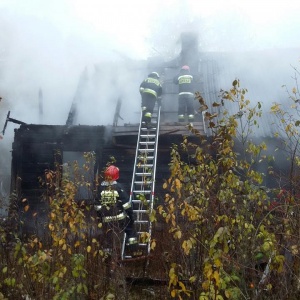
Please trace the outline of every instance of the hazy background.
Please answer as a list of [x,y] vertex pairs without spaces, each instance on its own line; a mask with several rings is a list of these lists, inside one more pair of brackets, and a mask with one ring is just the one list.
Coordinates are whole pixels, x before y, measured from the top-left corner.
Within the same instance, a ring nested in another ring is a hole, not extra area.
[[[0,129],[1,132],[9,109],[13,118],[29,123],[53,124],[62,125],[66,122],[69,110],[77,89],[80,76],[85,68],[89,81],[82,101],[78,123],[90,125],[112,124],[116,101],[120,94],[123,98],[122,115],[124,122],[133,122],[140,105],[138,87],[145,74],[140,62],[145,61],[152,56],[160,56],[165,60],[173,59],[180,51],[179,37],[182,31],[193,30],[199,33],[199,50],[205,52],[226,53],[226,59],[220,67],[220,82],[225,90],[237,76],[248,89],[256,88],[255,98],[263,97],[260,101],[275,101],[282,84],[292,85],[291,77],[294,73],[291,67],[299,65],[300,47],[300,20],[299,16],[300,2],[291,0],[281,1],[262,1],[218,0],[202,1],[154,0],[150,1],[138,0],[131,1],[113,0],[108,1],[90,0],[0,0],[0,95],[3,99],[0,103]],[[0,141],[0,176],[5,176],[10,173],[10,152],[15,129],[19,126],[9,122],[4,136]],[[293,49],[291,57],[284,57],[268,55],[269,59],[267,63],[257,60],[255,54],[252,61],[242,54],[255,51],[272,51],[280,49]],[[39,88],[43,93],[43,118],[39,118],[38,99]],[[96,73],[100,78],[101,84],[95,79]],[[1,187],[3,195],[6,187]]]

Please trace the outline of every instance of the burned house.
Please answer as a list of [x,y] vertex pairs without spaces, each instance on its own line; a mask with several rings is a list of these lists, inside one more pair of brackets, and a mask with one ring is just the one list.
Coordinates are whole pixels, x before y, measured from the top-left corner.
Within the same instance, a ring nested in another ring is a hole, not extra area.
[[[195,79],[195,91],[199,92],[212,112],[218,108],[213,108],[213,103],[217,101],[220,88],[220,73],[224,72],[224,55],[219,55],[208,53],[200,53],[197,46],[197,41],[193,35],[187,34],[182,36],[182,50],[179,56],[173,60],[166,62],[159,58],[152,58],[147,62],[141,62],[142,68],[136,63],[131,71],[146,74],[155,70],[161,74],[163,85],[163,94],[161,106],[156,106],[155,115],[156,128],[149,130],[142,128],[139,107],[134,108],[133,119],[120,125],[120,121],[127,113],[128,108],[121,95],[115,95],[115,108],[111,115],[111,125],[78,125],[77,118],[81,112],[80,105],[89,82],[101,78],[103,70],[97,67],[91,80],[84,69],[75,96],[68,115],[65,125],[54,125],[20,124],[20,128],[16,129],[12,152],[12,166],[11,191],[16,193],[18,203],[24,219],[24,228],[30,232],[42,229],[48,211],[43,211],[44,205],[41,199],[44,191],[40,184],[39,178],[43,178],[46,170],[53,170],[57,162],[63,167],[76,160],[82,162],[83,152],[94,152],[96,158],[93,177],[104,168],[113,156],[116,164],[120,168],[122,182],[130,193],[134,210],[142,232],[151,232],[152,228],[147,215],[147,210],[136,196],[143,193],[152,207],[162,201],[165,193],[162,187],[164,182],[169,176],[170,150],[173,144],[181,143],[183,136],[188,136],[193,141],[197,142],[199,138],[192,134],[187,125],[177,123],[177,89],[172,80],[182,65],[188,64]],[[199,103],[195,100],[195,121],[192,126],[203,136],[209,136],[210,132],[206,126],[203,113],[199,109]],[[30,207],[29,213],[23,214],[23,198]],[[82,190],[85,195],[81,198],[90,199],[94,196]],[[264,139],[271,137],[271,131],[260,137]],[[39,216],[32,221],[31,215]],[[264,131],[268,126],[263,126]]]
[[[120,180],[130,194],[139,231],[151,233],[153,229],[148,216],[149,207],[162,203],[166,192],[162,187],[169,174],[170,151],[173,144],[180,144],[184,136],[188,136],[196,142],[199,138],[192,134],[187,123],[178,124],[177,119],[178,87],[173,83],[173,79],[178,73],[182,65],[188,64],[195,79],[195,91],[199,91],[208,104],[216,101],[219,88],[217,78],[218,72],[216,63],[210,59],[199,59],[197,43],[193,36],[187,35],[182,38],[183,47],[180,56],[173,60],[166,62],[158,58],[152,58],[139,64],[130,64],[130,72],[141,74],[139,81],[147,74],[155,70],[160,73],[163,87],[161,106],[156,105],[153,117],[156,127],[150,130],[143,128],[141,123],[140,96],[138,95],[136,101],[137,105],[129,112],[123,94],[111,94],[111,100],[114,104],[114,109],[105,111],[110,117],[109,125],[104,125],[100,115],[98,125],[79,124],[83,105],[92,83],[99,84],[99,91],[103,83],[103,68],[96,66],[92,75],[85,70],[82,72],[74,98],[64,125],[26,124],[22,122],[17,123],[21,126],[16,129],[12,149],[11,192],[16,196],[11,205],[12,210],[17,210],[21,219],[21,230],[25,235],[32,234],[44,235],[49,211],[43,197],[45,190],[41,183],[45,178],[45,172],[56,169],[57,163],[61,168],[63,174],[75,160],[82,166],[84,153],[90,152],[95,154],[95,164],[90,178],[92,183],[97,174],[101,173],[112,157],[120,170]],[[195,119],[192,126],[204,136],[208,135],[208,130],[204,122],[203,115],[199,108],[199,101],[194,101]],[[90,191],[80,188],[78,198],[92,204],[94,196]],[[113,76],[103,86],[109,83],[114,85],[123,84],[122,79]],[[148,202],[147,207],[138,200],[140,193],[146,196]],[[106,108],[110,104],[101,98],[101,102]],[[7,122],[18,122],[8,115]],[[94,105],[96,111],[97,101]]]

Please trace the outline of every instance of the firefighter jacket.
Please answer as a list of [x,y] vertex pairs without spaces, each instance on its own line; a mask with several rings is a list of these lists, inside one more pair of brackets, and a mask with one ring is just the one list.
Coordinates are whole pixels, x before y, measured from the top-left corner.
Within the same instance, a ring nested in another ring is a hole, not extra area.
[[141,95],[146,94],[150,94],[154,96],[156,98],[160,97],[162,93],[162,87],[160,82],[158,79],[150,77],[147,77],[140,85],[140,91]]
[[193,78],[193,77],[188,70],[181,70],[179,75],[176,76],[173,81],[175,84],[179,85],[179,95],[194,95]]
[[128,195],[123,189],[121,184],[116,181],[111,182],[103,181],[100,186],[98,194],[98,200],[96,201],[95,208],[97,210],[98,214],[104,223],[116,221],[120,221],[124,220],[129,217],[131,223],[133,220],[133,213],[131,205]]

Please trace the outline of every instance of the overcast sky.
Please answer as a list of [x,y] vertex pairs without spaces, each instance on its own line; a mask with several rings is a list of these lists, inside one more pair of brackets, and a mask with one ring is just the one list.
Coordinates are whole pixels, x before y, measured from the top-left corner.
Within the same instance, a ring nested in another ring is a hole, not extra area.
[[[7,111],[11,109],[11,116],[28,123],[39,123],[37,108],[37,97],[39,88],[43,89],[44,103],[43,124],[65,124],[69,109],[74,96],[79,77],[85,66],[91,74],[94,64],[121,60],[126,57],[136,60],[146,59],[156,51],[163,55],[162,50],[170,56],[177,46],[176,42],[180,35],[181,31],[193,29],[199,32],[202,51],[240,51],[282,48],[300,48],[300,20],[299,16],[300,2],[295,0],[276,1],[218,0],[201,1],[197,0],[154,0],[150,1],[138,0],[111,0],[107,1],[93,0],[0,0],[0,95],[4,98],[0,104],[0,127],[2,131]],[[85,106],[86,119],[81,119],[81,124],[105,124],[112,123],[111,115],[107,120],[98,116],[104,112],[103,107],[107,105],[107,100],[93,103]],[[132,101],[132,111],[138,109],[140,104],[138,89],[140,77],[125,72],[118,80],[126,85],[126,80],[131,80],[131,85],[126,86],[125,96]],[[13,136],[13,129],[19,126],[10,123],[0,144],[0,151],[10,151]],[[107,91],[106,100],[116,96],[118,91]]]

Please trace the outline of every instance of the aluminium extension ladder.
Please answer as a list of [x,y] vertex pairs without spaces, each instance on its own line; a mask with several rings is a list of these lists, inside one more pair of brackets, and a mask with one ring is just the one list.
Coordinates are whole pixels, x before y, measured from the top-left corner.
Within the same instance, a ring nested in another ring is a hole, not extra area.
[[[134,166],[133,174],[130,193],[130,201],[133,209],[133,213],[135,220],[135,228],[137,235],[138,242],[137,251],[142,253],[142,256],[147,256],[150,254],[151,246],[152,222],[150,221],[150,217],[153,210],[155,185],[156,166],[159,131],[161,103],[159,99],[155,105],[151,120],[152,128],[146,128],[145,124],[142,120],[143,111],[141,114],[137,143]],[[122,260],[132,258],[126,244],[126,233],[125,235],[122,248]]]

